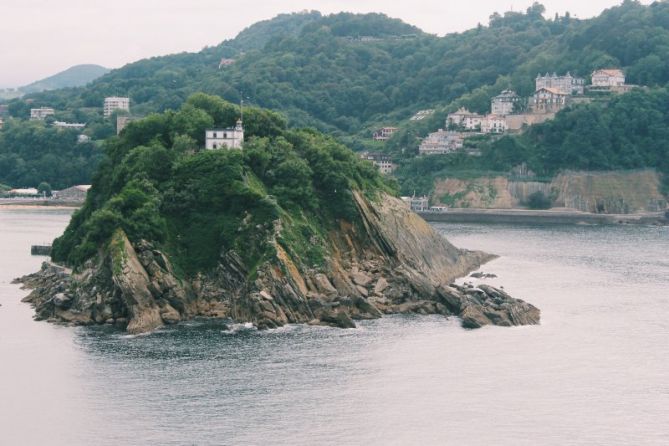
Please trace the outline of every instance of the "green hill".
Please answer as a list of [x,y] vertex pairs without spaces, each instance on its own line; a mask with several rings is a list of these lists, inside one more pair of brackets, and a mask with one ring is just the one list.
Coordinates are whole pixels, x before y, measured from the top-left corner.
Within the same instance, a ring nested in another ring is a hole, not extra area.
[[[461,105],[480,112],[488,110],[490,98],[509,87],[525,97],[533,92],[536,73],[567,72],[587,78],[594,69],[616,66],[625,70],[628,82],[662,89],[669,81],[669,2],[656,2],[648,6],[628,0],[592,19],[582,20],[566,16],[544,17],[544,7],[536,3],[526,11],[491,15],[489,25],[440,37],[427,34],[412,26],[380,14],[337,14],[326,16],[313,12],[283,15],[251,26],[232,39],[197,53],[184,53],[138,61],[111,72],[83,87],[27,95],[32,104],[56,107],[62,118],[89,122],[88,132],[97,139],[114,134],[112,125],[101,117],[101,105],[105,96],[122,94],[131,96],[133,114],[141,115],[179,108],[190,94],[200,91],[237,103],[243,98],[247,103],[283,112],[291,127],[313,127],[331,134],[354,149],[374,147],[369,136],[377,126],[403,124],[405,131],[385,146],[399,154],[426,133],[442,126],[447,111]],[[553,160],[543,152],[558,145],[543,144],[544,139],[532,135],[533,141],[520,143],[530,160]],[[547,172],[555,168],[589,164],[573,158],[539,165],[538,169]],[[435,108],[439,111],[430,119],[409,125],[408,118],[420,109]],[[9,102],[10,114],[26,118],[30,107],[23,99]],[[588,140],[602,130],[603,119],[590,125]],[[657,157],[631,157],[647,164]],[[563,140],[570,128],[562,127]],[[413,156],[406,149],[401,157]],[[224,57],[228,63],[219,65]]]
[[109,69],[99,65],[89,64],[84,64],[71,67],[61,72],[30,84],[19,88],[19,90],[25,94],[71,87],[78,87],[83,86],[100,77],[109,72]]
[[[325,130],[348,134],[369,130],[370,126],[407,117],[419,109],[447,104],[474,92],[469,101],[473,109],[487,108],[489,96],[508,86],[525,95],[532,93],[534,77],[540,72],[570,72],[586,77],[596,68],[616,66],[626,69],[630,84],[663,85],[669,80],[669,4],[662,2],[646,6],[628,0],[622,6],[609,9],[595,19],[579,20],[567,16],[545,19],[542,5],[531,6],[526,13],[511,12],[491,16],[490,24],[441,38],[423,33],[414,27],[379,14],[340,14],[325,16],[315,13],[285,15],[251,26],[234,39],[196,53],[186,53],[144,60],[125,66],[83,88],[30,96],[37,102],[68,109],[100,106],[105,95],[124,93],[132,98],[136,114],[178,107],[190,93],[201,90],[237,103],[243,95],[256,105],[284,111],[294,126],[312,125]],[[221,57],[236,59],[234,64],[218,69]]]
[[[215,267],[221,246],[238,249],[249,271],[267,255],[264,234],[256,233],[261,226],[271,232],[273,221],[282,216],[293,226],[291,244],[298,243],[306,252],[299,255],[315,263],[324,262],[318,246],[310,246],[309,240],[321,240],[337,219],[355,220],[357,210],[352,191],[362,191],[371,197],[378,191],[391,190],[374,168],[360,160],[347,148],[312,130],[288,130],[284,117],[266,110],[251,107],[244,112],[246,142],[243,150],[203,150],[205,128],[232,126],[239,117],[239,107],[212,96],[194,94],[179,111],[155,114],[131,124],[120,136],[107,142],[107,156],[98,170],[85,206],[75,215],[64,235],[54,242],[53,258],[77,265],[95,255],[100,244],[105,243],[119,227],[136,243],[143,239],[162,244],[172,251],[178,266],[188,273]],[[248,233],[240,234],[239,227],[247,227]]]

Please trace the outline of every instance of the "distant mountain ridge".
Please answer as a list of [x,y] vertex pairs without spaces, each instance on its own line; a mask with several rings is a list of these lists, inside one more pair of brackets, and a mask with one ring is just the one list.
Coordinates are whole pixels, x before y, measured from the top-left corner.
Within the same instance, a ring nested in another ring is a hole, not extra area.
[[[21,87],[11,90],[6,90],[8,94],[13,91],[13,97],[20,96],[27,94],[36,93],[64,88],[78,87],[82,87],[112,70],[105,67],[94,64],[79,64],[71,67],[63,71]],[[0,99],[2,96],[2,91],[0,91]]]
[[62,88],[76,87],[83,86],[102,76],[110,71],[108,68],[94,64],[79,64],[71,67],[63,71],[20,88],[25,94]]

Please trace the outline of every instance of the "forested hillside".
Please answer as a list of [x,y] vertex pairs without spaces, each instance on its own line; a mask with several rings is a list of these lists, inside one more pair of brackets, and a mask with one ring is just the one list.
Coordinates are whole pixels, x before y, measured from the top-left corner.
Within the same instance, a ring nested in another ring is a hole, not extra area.
[[[579,20],[567,16],[545,19],[543,6],[536,4],[523,13],[492,14],[489,25],[441,38],[423,33],[414,27],[378,14],[356,15],[343,13],[329,16],[312,13],[282,15],[271,21],[259,23],[240,33],[239,37],[193,54],[185,53],[140,61],[114,71],[84,88],[33,95],[35,102],[63,109],[100,106],[104,96],[118,94],[131,96],[136,114],[176,108],[194,91],[204,91],[237,103],[244,96],[253,104],[284,111],[294,126],[310,125],[347,134],[363,131],[373,124],[405,118],[422,108],[448,104],[466,95],[468,104],[474,111],[487,109],[489,97],[508,85],[523,95],[531,94],[536,73],[549,71],[567,72],[587,77],[594,69],[615,66],[626,69],[628,82],[653,86],[666,84],[669,79],[669,4],[661,1],[648,6],[627,0],[622,6],[610,9],[595,19]],[[221,57],[236,59],[236,63],[218,69]]]
[[[669,80],[669,2],[657,2],[647,6],[627,0],[620,6],[605,11],[598,17],[583,21],[567,15],[545,18],[543,5],[536,3],[525,12],[493,13],[488,25],[441,37],[427,34],[410,25],[380,14],[355,15],[346,13],[324,16],[316,12],[283,15],[251,26],[233,39],[195,53],[185,53],[143,60],[112,71],[87,86],[35,94],[8,104],[11,115],[25,119],[31,106],[54,106],[62,119],[88,122],[87,132],[96,139],[113,135],[112,122],[101,117],[101,106],[105,95],[128,95],[132,102],[132,113],[139,116],[180,107],[191,93],[202,91],[238,103],[242,98],[249,104],[282,111],[291,127],[315,127],[331,134],[355,150],[371,147],[370,133],[379,126],[403,124],[405,129],[385,146],[405,159],[413,156],[411,149],[419,137],[442,126],[446,112],[462,105],[479,112],[488,111],[490,98],[506,88],[512,88],[525,97],[533,92],[536,73],[557,72],[587,77],[595,68],[618,67],[625,70],[628,82],[661,89]],[[444,164],[496,168],[520,160],[520,154],[540,172],[551,172],[558,168],[603,168],[642,164],[654,167],[660,156],[626,154],[628,141],[638,151],[648,149],[646,134],[627,136],[616,142],[578,151],[581,155],[567,156],[574,136],[570,137],[569,116],[588,116],[587,126],[577,119],[578,143],[598,141],[600,135],[609,133],[610,120],[591,117],[608,114],[600,103],[567,112],[553,124],[544,125],[521,139],[505,138],[492,146],[497,148],[513,145],[513,150],[490,152],[486,161],[448,159],[430,162],[426,168],[431,171]],[[437,113],[424,121],[409,124],[408,118],[420,109],[437,108]],[[652,99],[646,106],[665,116]],[[609,146],[625,154],[610,158]],[[653,141],[656,154],[665,140]],[[419,160],[403,169],[412,173]],[[0,141],[0,153],[11,152]],[[222,58],[235,61],[218,67]],[[664,137],[653,128],[652,138]]]
[[59,129],[47,126],[44,122],[38,121],[23,122],[11,121],[0,132],[0,183],[5,183],[17,187],[35,187],[42,182],[46,182],[56,189],[64,188],[76,184],[88,184],[96,168],[104,153],[92,142],[78,142],[78,131],[69,129]]
[[429,193],[436,178],[493,175],[506,175],[513,167],[524,163],[541,178],[549,178],[564,169],[599,171],[652,167],[664,173],[665,193],[669,193],[669,91],[665,88],[637,89],[627,94],[614,97],[610,100],[572,107],[559,112],[554,120],[532,127],[524,134],[503,137],[495,140],[487,140],[480,144],[482,156],[474,157],[463,154],[444,156],[433,156],[408,159],[396,173],[400,180],[403,193]]
[[231,126],[239,117],[239,108],[216,97],[195,93],[179,110],[156,114],[131,124],[121,136],[107,142],[107,156],[96,173],[92,188],[84,207],[75,214],[65,234],[54,242],[54,258],[77,266],[95,254],[101,245],[106,243],[116,229],[122,229],[132,241],[149,240],[168,247],[179,267],[188,272],[213,268],[219,260],[221,249],[237,249],[249,272],[269,254],[265,238],[275,230],[273,222],[280,218],[285,219],[282,242],[289,251],[301,247],[297,257],[316,263],[323,262],[321,248],[328,233],[340,218],[353,222],[358,213],[352,191],[363,191],[371,196],[381,190],[391,190],[372,166],[360,160],[347,148],[312,130],[289,130],[280,114],[252,107],[245,112],[246,140],[244,150],[202,150],[204,130],[213,126]]

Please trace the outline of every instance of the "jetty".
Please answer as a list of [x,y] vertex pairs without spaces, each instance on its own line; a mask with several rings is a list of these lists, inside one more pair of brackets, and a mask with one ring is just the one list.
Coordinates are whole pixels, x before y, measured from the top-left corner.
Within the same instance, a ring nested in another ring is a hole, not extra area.
[[31,255],[42,256],[50,256],[52,247],[51,245],[32,245],[31,248]]

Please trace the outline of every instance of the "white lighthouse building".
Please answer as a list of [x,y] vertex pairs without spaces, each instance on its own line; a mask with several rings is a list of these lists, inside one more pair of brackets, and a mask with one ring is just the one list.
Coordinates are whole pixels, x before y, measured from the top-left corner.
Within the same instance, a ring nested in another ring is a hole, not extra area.
[[205,147],[209,150],[224,149],[222,148],[231,149],[241,149],[244,141],[244,131],[241,119],[237,121],[235,128],[217,129],[206,130]]

